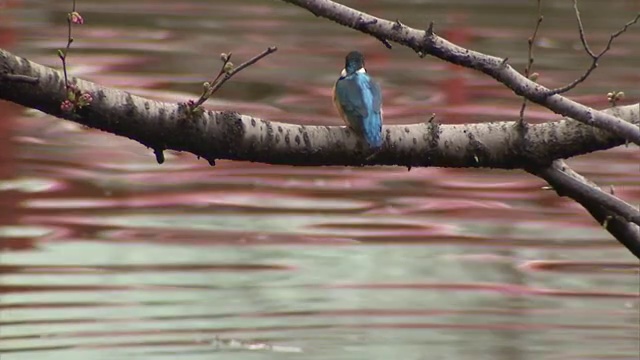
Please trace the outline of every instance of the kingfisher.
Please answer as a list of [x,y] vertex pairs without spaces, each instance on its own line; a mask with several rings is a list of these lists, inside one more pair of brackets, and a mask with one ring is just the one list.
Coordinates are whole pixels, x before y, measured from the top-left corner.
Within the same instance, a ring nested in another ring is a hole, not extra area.
[[364,57],[359,51],[352,51],[346,56],[345,66],[333,88],[333,101],[339,114],[349,128],[359,136],[364,139],[370,148],[376,150],[381,148],[383,142],[382,135],[382,97],[380,87],[365,71]]

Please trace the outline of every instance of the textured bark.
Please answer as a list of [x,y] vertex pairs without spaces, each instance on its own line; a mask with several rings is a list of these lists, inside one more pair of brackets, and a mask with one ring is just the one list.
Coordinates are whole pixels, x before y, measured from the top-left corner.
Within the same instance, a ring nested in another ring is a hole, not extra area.
[[[187,151],[213,162],[217,159],[253,161],[275,164],[304,165],[380,165],[462,167],[483,167],[508,169],[547,165],[556,159],[570,157],[623,144],[625,139],[571,120],[562,120],[521,128],[513,122],[501,122],[455,125],[442,125],[435,121],[409,125],[383,126],[385,143],[381,152],[371,157],[361,140],[343,126],[305,126],[265,120],[229,111],[206,111],[201,115],[187,115],[183,108],[173,103],[162,103],[79,79],[71,79],[81,91],[91,93],[94,99],[90,105],[72,114],[61,111],[60,104],[66,98],[62,73],[19,57],[0,49],[0,98],[7,100],[91,127],[135,140],[161,154],[166,149]],[[640,106],[636,104],[602,111],[640,125]],[[17,80],[26,78],[38,78],[37,82]]]
[[595,184],[569,168],[563,161],[559,160],[545,168],[538,168],[526,169],[531,173],[546,180],[560,196],[570,197],[583,206],[601,226],[609,232],[633,254],[640,259],[640,215],[635,207],[610,194],[606,193]]

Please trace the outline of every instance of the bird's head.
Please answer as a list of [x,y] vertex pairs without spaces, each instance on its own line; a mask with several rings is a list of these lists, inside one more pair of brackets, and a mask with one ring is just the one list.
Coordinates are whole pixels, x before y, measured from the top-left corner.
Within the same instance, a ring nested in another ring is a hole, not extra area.
[[344,76],[356,73],[365,73],[366,71],[364,67],[364,56],[360,52],[356,51],[352,51],[345,57],[345,67],[343,70],[341,75]]

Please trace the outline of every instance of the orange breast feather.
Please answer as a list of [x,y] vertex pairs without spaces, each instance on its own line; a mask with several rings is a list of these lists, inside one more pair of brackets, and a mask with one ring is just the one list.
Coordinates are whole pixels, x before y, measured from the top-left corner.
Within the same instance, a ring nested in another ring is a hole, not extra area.
[[333,95],[333,101],[334,105],[343,121],[347,126],[347,127],[351,128],[351,126],[348,120],[345,115],[343,110],[337,98],[335,89],[336,89],[335,83],[332,91]]

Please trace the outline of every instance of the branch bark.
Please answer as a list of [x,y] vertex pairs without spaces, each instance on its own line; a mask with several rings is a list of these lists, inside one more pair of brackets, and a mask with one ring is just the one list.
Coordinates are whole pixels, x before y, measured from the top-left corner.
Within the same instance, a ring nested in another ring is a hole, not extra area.
[[532,168],[527,171],[546,180],[560,196],[570,197],[582,205],[596,220],[633,254],[640,259],[640,215],[636,208],[614,196],[603,191],[595,184],[569,168],[562,160],[555,161],[551,166],[543,168]]
[[[266,120],[230,111],[206,111],[200,115],[186,114],[178,104],[159,102],[76,78],[70,79],[80,91],[92,94],[92,104],[73,113],[63,112],[59,106],[66,96],[63,73],[16,56],[0,49],[0,69],[6,69],[0,81],[0,98],[4,99],[91,127],[135,140],[159,153],[165,150],[188,151],[213,163],[218,159],[224,159],[307,166],[320,165],[380,165],[462,167],[482,167],[511,169],[537,165],[544,166],[559,158],[567,158],[620,145],[626,141],[610,133],[567,119],[536,125],[529,125],[524,132],[513,122],[500,122],[457,125],[443,125],[435,121],[409,125],[384,126],[385,145],[380,153],[370,159],[366,146],[345,127],[331,126],[305,126]],[[604,110],[607,115],[623,118],[632,123],[640,124],[640,104],[636,104]],[[40,80],[35,82],[14,81],[16,75]]]

